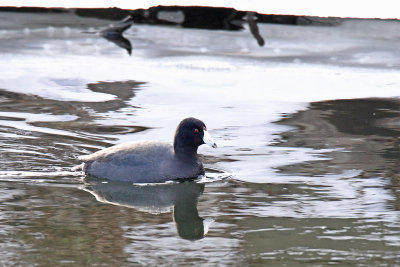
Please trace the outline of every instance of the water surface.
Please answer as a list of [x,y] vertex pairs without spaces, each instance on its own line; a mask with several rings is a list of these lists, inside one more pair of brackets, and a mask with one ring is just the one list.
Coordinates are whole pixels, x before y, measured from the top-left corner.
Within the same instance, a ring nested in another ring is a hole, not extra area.
[[[322,266],[327,265],[388,266],[399,265],[400,233],[399,122],[400,102],[398,98],[399,74],[398,23],[383,21],[350,21],[336,27],[299,27],[276,25],[259,25],[267,46],[259,48],[248,32],[206,31],[153,26],[135,26],[124,35],[132,42],[132,55],[94,33],[111,22],[75,17],[71,14],[17,14],[4,12],[1,32],[0,123],[0,263],[4,265],[75,265],[203,265],[207,266],[274,265]],[[118,184],[89,180],[71,172],[70,168],[80,162],[75,158],[124,141],[154,139],[170,142],[177,124],[188,115],[204,120],[220,148],[201,147],[199,151],[207,170],[207,177],[200,181],[179,184],[143,185]]]

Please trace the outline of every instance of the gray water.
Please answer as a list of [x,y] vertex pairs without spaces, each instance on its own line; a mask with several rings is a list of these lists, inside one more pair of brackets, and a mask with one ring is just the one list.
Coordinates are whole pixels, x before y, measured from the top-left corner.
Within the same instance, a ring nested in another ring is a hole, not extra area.
[[[109,21],[76,17],[71,14],[19,14],[2,12],[0,16],[0,185],[0,264],[6,266],[135,266],[140,265],[269,266],[400,266],[400,141],[399,58],[400,23],[393,21],[347,21],[335,27],[260,25],[260,31],[266,40],[266,47],[258,47],[248,30],[237,32],[197,30],[155,26],[135,25],[124,36],[132,42],[132,55],[94,33],[109,25]],[[176,125],[187,116],[198,117],[204,121],[218,145],[217,149],[201,147],[199,151],[207,170],[206,176],[197,181],[177,184],[135,185],[85,178],[69,169],[80,162],[75,158],[124,141],[154,139],[171,142]]]

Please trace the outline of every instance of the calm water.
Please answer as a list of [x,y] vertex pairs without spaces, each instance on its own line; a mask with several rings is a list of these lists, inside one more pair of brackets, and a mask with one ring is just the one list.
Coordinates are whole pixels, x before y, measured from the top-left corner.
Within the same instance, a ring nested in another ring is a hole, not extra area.
[[[51,14],[47,15],[0,13],[0,185],[0,264],[7,266],[73,266],[186,265],[223,266],[263,265],[314,266],[400,266],[400,148],[399,51],[400,23],[379,21],[347,22],[337,27],[301,27],[262,25],[261,32],[266,40],[266,47],[259,48],[248,32],[207,31],[149,26],[135,26],[124,35],[132,42],[132,56],[94,33],[110,23],[102,20],[77,18],[70,14]],[[189,115],[204,119],[219,148],[200,147],[208,176],[199,181],[176,184],[136,185],[85,179],[69,170],[78,163],[76,157],[128,140],[156,139],[169,142],[179,121]]]

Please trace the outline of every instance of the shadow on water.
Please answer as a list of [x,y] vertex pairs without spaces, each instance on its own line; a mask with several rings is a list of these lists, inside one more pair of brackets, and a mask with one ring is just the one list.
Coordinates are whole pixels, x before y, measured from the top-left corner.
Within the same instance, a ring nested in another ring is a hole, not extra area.
[[209,226],[213,220],[209,218],[205,220],[199,216],[197,208],[198,199],[203,192],[204,188],[204,184],[193,182],[187,182],[167,184],[160,184],[138,185],[124,182],[106,181],[86,176],[84,190],[95,196],[97,200],[101,202],[135,209],[137,210],[156,214],[168,212],[173,208],[173,216],[179,236],[184,239],[193,240],[201,239],[207,234]]
[[389,178],[391,182],[390,188],[396,196],[395,209],[400,210],[400,116],[400,101],[396,99],[354,99],[352,100],[337,100],[311,103],[307,109],[288,116],[277,123],[296,127],[295,129],[282,133],[277,145],[284,147],[311,148],[316,150],[325,149],[325,159],[312,162],[306,162],[278,167],[278,173],[293,175],[298,174],[316,176],[335,173],[340,174],[347,170],[360,170],[358,178],[371,178],[382,176]]

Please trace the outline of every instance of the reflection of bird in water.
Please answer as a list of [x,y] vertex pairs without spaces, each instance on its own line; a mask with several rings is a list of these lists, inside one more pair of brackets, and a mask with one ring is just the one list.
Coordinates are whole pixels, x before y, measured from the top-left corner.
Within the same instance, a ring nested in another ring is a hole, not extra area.
[[197,240],[202,238],[207,234],[209,225],[215,220],[210,218],[204,219],[199,216],[197,208],[198,198],[203,192],[204,188],[204,184],[197,183],[193,181],[180,183],[166,184],[136,185],[131,183],[100,180],[89,176],[85,178],[85,183],[84,190],[95,196],[98,201],[102,202],[136,209],[142,211],[156,214],[170,211],[173,207],[173,215],[179,236],[184,239],[193,240]]
[[130,41],[123,36],[123,32],[129,28],[130,28],[133,23],[133,19],[132,16],[127,16],[126,18],[119,22],[115,25],[107,28],[99,32],[101,36],[109,41],[114,43],[120,47],[126,49],[129,55],[131,55],[132,51],[132,46]]

